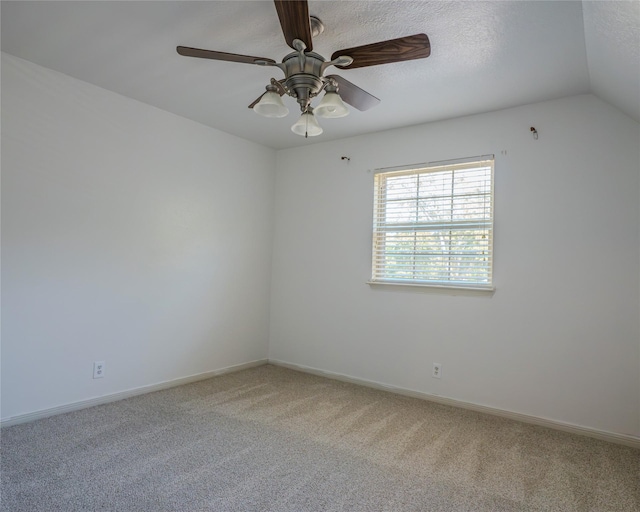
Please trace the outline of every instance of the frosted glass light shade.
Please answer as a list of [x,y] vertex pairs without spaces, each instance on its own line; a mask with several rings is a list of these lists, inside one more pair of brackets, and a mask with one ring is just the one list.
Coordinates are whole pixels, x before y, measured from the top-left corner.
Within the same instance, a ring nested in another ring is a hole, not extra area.
[[338,93],[334,92],[326,92],[320,103],[314,110],[315,114],[321,117],[328,118],[339,118],[348,115],[349,110],[343,102]]
[[284,117],[289,113],[289,109],[284,104],[279,94],[272,91],[267,91],[253,108],[255,112],[263,116],[271,118],[279,118]]
[[313,113],[308,112],[304,112],[295,124],[290,128],[293,132],[299,135],[307,137],[308,136],[316,136],[321,134],[323,130],[318,123]]

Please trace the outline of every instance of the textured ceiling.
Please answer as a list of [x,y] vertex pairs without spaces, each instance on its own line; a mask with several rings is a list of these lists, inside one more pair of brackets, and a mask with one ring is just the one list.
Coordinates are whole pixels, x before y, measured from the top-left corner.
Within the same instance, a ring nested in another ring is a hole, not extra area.
[[620,2],[584,2],[585,39],[592,92],[640,122],[640,0]]
[[83,1],[1,1],[2,51],[216,128],[274,148],[290,147],[392,128],[477,113],[592,91],[640,122],[640,2],[478,1],[309,1],[310,13],[324,20],[326,31],[314,39],[314,50],[328,58],[335,50],[423,32],[431,39],[432,53],[428,59],[350,70],[330,69],[329,73],[337,73],[383,100],[367,113],[352,109],[348,118],[320,120],[325,131],[321,136],[307,140],[289,131],[297,117],[295,100],[285,98],[291,112],[285,119],[263,119],[246,106],[261,94],[271,77],[282,78],[279,69],[234,63],[188,58],[177,55],[174,47],[181,45],[279,59],[290,52],[282,35],[273,1],[170,2],[166,1],[119,2]]

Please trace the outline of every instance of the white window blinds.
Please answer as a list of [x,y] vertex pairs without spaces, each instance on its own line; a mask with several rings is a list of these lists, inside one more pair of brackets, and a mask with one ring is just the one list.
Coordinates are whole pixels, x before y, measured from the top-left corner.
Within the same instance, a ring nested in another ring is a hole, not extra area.
[[372,282],[475,288],[492,288],[493,244],[493,157],[475,161],[380,172],[375,175]]

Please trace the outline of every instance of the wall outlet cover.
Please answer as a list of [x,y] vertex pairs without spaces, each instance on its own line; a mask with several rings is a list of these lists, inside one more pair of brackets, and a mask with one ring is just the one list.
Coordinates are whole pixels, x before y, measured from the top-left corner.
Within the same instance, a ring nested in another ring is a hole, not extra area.
[[94,362],[93,371],[93,377],[94,379],[103,378],[105,373],[105,362],[103,361],[96,361]]

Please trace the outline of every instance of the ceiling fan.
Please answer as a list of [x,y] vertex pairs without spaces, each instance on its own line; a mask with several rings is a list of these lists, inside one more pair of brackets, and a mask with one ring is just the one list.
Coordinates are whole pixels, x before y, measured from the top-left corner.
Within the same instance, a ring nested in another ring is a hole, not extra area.
[[[179,46],[176,51],[181,55],[192,57],[277,67],[284,72],[285,78],[278,80],[272,78],[264,93],[248,106],[265,117],[285,117],[289,111],[280,98],[286,94],[296,99],[302,113],[301,117],[292,127],[293,132],[306,137],[320,135],[323,131],[314,116],[330,118],[344,117],[349,112],[343,101],[361,111],[365,111],[380,103],[379,99],[338,75],[325,75],[326,68],[333,66],[343,69],[350,69],[424,58],[430,56],[430,43],[426,34],[418,34],[341,50],[334,52],[329,62],[321,55],[312,51],[312,37],[322,33],[324,26],[318,18],[309,15],[307,0],[274,0],[276,9],[287,45],[296,51],[286,55],[280,64],[272,59]],[[324,90],[325,94],[322,100],[314,109],[310,102]]]

